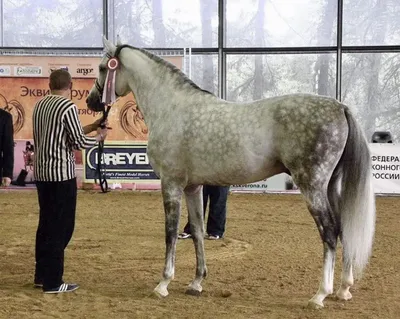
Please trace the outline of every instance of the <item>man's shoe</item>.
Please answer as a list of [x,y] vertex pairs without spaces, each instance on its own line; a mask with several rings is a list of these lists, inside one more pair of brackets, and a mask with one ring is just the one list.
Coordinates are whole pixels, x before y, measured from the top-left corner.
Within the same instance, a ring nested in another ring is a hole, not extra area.
[[43,284],[39,282],[35,282],[34,284],[34,288],[43,288]]
[[206,237],[206,239],[213,240],[217,240],[221,239],[221,236],[217,235],[208,234]]
[[50,289],[44,289],[43,292],[46,293],[59,293],[70,292],[74,291],[79,288],[79,285],[75,284],[71,284],[63,283],[58,287]]
[[192,238],[192,235],[188,233],[183,232],[183,233],[178,234],[178,239],[187,239]]

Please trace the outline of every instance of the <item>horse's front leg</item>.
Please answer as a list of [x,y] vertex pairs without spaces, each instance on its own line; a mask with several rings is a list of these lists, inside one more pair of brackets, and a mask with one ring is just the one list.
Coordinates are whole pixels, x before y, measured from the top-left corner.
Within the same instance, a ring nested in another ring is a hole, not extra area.
[[201,284],[202,280],[206,277],[207,269],[205,260],[204,245],[204,220],[202,190],[202,186],[191,186],[185,189],[185,194],[188,211],[191,233],[193,239],[196,255],[196,272],[194,280],[190,283],[186,292],[187,294],[194,295],[198,295],[202,292],[202,288]]
[[170,282],[174,277],[175,265],[175,256],[179,222],[183,187],[178,183],[170,180],[162,179],[161,184],[165,216],[165,237],[166,247],[165,264],[163,274],[163,278],[154,290],[154,291],[158,296],[165,297],[169,294],[167,289]]

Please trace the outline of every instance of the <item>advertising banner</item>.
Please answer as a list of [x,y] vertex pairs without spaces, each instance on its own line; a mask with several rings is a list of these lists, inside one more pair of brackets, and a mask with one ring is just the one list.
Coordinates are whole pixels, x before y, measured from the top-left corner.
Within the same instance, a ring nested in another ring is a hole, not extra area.
[[265,179],[254,183],[244,184],[237,184],[233,185],[230,187],[230,191],[235,191],[252,192],[256,191],[259,192],[263,192],[267,191],[268,187],[267,179]]
[[[0,92],[0,107],[7,110],[13,115],[14,129],[14,139],[31,139],[33,134],[32,125],[32,116],[35,103],[48,92],[48,79],[42,78],[5,78],[1,80]],[[109,123],[112,128],[109,132],[107,138],[110,140],[147,140],[148,131],[142,115],[138,109],[132,93],[124,97],[120,98],[117,102],[113,104],[108,117]],[[94,112],[87,109],[85,100],[93,84],[93,79],[73,79],[72,101],[77,105],[79,117],[83,126],[93,123],[97,119],[101,117],[101,113]]]
[[[63,56],[10,56],[2,55],[0,58],[0,76],[15,77],[42,77],[47,78],[54,69],[65,69],[71,74],[72,78],[95,78],[98,74],[98,66],[102,57],[89,57],[81,56],[77,57]],[[182,56],[162,56],[162,58],[170,62],[181,69],[182,67]]]
[[[101,161],[101,167],[105,169],[105,176],[108,182],[115,183],[132,183],[145,182],[150,183],[159,182],[159,179],[151,167],[147,154],[147,143],[145,142],[117,141],[106,141],[104,145],[103,155]],[[98,180],[96,169],[98,165],[98,147],[96,146],[91,148],[84,150],[83,154],[84,158],[84,177],[83,181],[87,183],[94,183],[96,179]]]
[[296,189],[296,188],[292,181],[290,176],[285,173],[282,173],[260,181],[252,183],[239,185],[232,185],[230,190],[236,192],[279,192]]
[[374,189],[375,193],[379,193],[388,194],[392,193],[400,194],[400,145],[393,144],[389,143],[385,144],[372,143],[369,144],[371,153],[372,167],[372,172],[374,185]]
[[[374,192],[377,194],[400,194],[400,145],[393,144],[389,143],[385,144],[374,143],[370,143],[369,146],[371,154],[373,183],[374,187]],[[231,188],[232,191],[245,192],[258,192],[281,191],[287,191],[290,189],[297,190],[297,187],[293,183],[290,176],[286,174],[280,174],[270,178],[254,183],[242,185],[233,185]]]
[[23,171],[26,173],[24,178],[24,182],[28,184],[33,184],[34,182],[33,169],[34,153],[33,140],[16,140],[14,144],[14,161],[13,180],[16,180],[19,174]]
[[[0,107],[13,115],[14,138],[16,142],[15,153],[16,163],[15,161],[14,180],[25,166],[25,161],[22,151],[28,141],[33,144],[32,115],[34,106],[37,101],[50,93],[48,77],[53,70],[62,68],[69,71],[72,77],[73,83],[71,99],[77,106],[80,120],[83,126],[90,124],[101,117],[101,113],[97,113],[87,109],[86,99],[98,73],[98,67],[101,57],[75,57],[27,56],[0,56]],[[126,96],[120,98],[113,104],[108,117],[109,125],[113,128],[108,132],[107,141],[147,141],[148,131],[141,113],[137,106],[134,96],[131,92]],[[181,69],[183,60],[183,56],[163,56],[163,58]],[[78,166],[82,162],[82,155],[80,151],[75,153]]]
[[[100,58],[86,57],[57,57],[15,56],[0,56],[0,108],[7,110],[13,115],[14,127],[14,139],[32,140],[32,114],[35,103],[49,93],[48,77],[52,70],[59,68],[65,68],[70,72],[73,79],[73,87],[70,99],[77,105],[80,119],[83,126],[93,123],[102,114],[87,110],[86,99],[97,75]],[[107,139],[112,140],[130,140],[139,141],[147,140],[148,131],[141,114],[137,107],[133,94],[131,93],[119,99],[113,105],[109,114],[109,122],[113,129],[109,133]],[[182,68],[182,56],[165,56],[164,59],[172,63],[179,68]]]

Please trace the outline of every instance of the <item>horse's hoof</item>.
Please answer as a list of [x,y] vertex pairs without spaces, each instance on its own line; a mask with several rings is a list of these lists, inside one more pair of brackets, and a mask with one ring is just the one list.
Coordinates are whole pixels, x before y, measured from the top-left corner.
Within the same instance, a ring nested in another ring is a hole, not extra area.
[[201,291],[193,289],[194,288],[188,288],[185,293],[188,295],[196,296],[200,296],[201,295]]
[[168,296],[168,294],[169,294],[167,289],[160,289],[157,287],[156,287],[153,292],[156,296],[160,298],[164,298]]
[[324,308],[324,304],[321,302],[319,302],[315,300],[310,300],[308,303],[308,308],[313,309],[320,309]]
[[345,291],[340,290],[336,293],[336,297],[338,300],[347,301],[352,299],[352,294],[347,290],[348,291],[344,290]]

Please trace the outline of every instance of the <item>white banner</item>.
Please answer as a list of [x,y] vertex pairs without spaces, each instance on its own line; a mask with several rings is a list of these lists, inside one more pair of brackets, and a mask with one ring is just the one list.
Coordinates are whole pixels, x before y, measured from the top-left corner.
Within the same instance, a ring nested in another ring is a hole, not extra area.
[[253,192],[255,191],[260,192],[266,191],[268,186],[267,179],[265,179],[258,182],[247,184],[239,184],[233,185],[230,187],[230,191],[240,191]]
[[375,193],[400,193],[400,145],[393,144],[387,143],[383,144],[371,143],[369,145],[370,147],[372,163],[372,171],[374,186]]
[[[375,143],[370,143],[369,146],[371,154],[374,189],[376,194],[400,194],[400,143],[399,145],[388,143],[381,144]],[[232,191],[247,192],[258,192],[281,191],[283,192],[287,191],[287,185],[290,184],[291,178],[285,174],[280,174],[258,182],[241,185],[232,185],[230,189]],[[295,184],[293,189],[296,189]]]
[[287,184],[290,183],[291,178],[287,174],[283,173],[257,182],[246,184],[236,185],[232,185],[230,188],[231,191],[250,192],[256,192],[279,191],[283,191],[287,190]]

